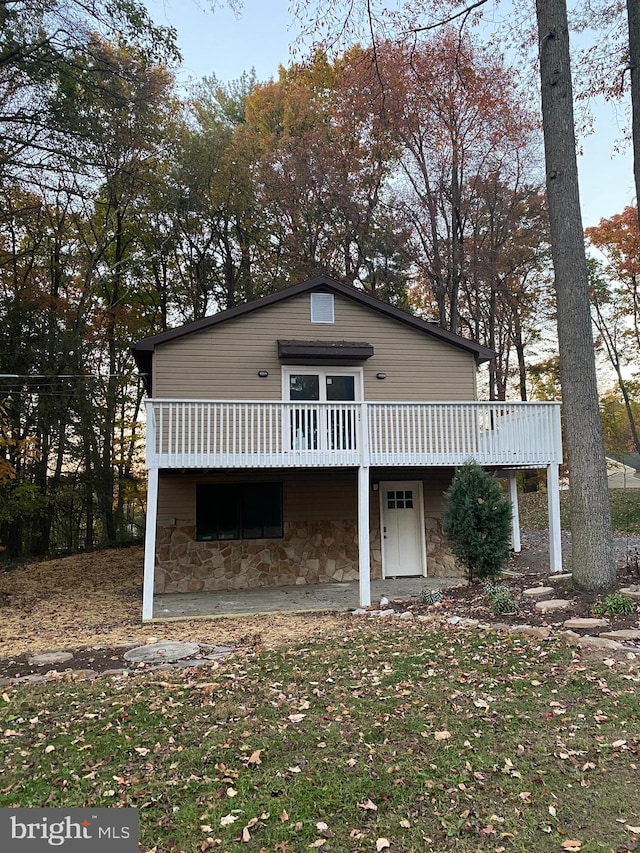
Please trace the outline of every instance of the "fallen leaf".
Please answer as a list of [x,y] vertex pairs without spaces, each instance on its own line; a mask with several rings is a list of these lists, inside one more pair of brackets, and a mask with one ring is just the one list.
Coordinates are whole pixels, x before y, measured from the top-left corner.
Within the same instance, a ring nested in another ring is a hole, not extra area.
[[298,723],[302,721],[306,716],[307,715],[300,713],[296,713],[298,714],[289,714],[288,719],[293,723]]
[[438,741],[448,739],[451,737],[451,733],[446,730],[442,730],[444,731],[440,731],[434,732],[434,738]]
[[50,753],[55,750],[55,746],[51,745],[47,745],[45,748],[45,753]]
[[233,787],[229,787],[226,792],[228,797],[231,798],[237,796],[237,791]]
[[238,817],[229,813],[228,815],[224,816],[220,819],[220,826],[227,826],[232,824],[239,819]]
[[246,825],[243,829],[242,834],[242,841],[246,843],[250,841],[251,840],[251,836],[249,832],[249,830],[247,826]]
[[549,814],[553,817],[557,817],[557,812],[556,808],[552,805],[551,804],[548,808],[548,810]]
[[254,751],[249,758],[247,764],[256,766],[261,764],[260,754],[264,750],[259,749]]
[[571,839],[567,839],[561,843],[561,847],[566,850],[573,851],[579,851],[582,846],[582,842],[579,840]]
[[280,815],[280,821],[284,823],[285,822],[289,820],[289,816],[286,810],[285,811],[284,809]]
[[411,826],[410,822],[406,819],[402,819],[400,822],[400,826],[404,828],[410,828]]
[[322,838],[318,838],[320,839],[317,839],[309,845],[309,848],[319,848],[325,845],[326,843],[326,839]]
[[376,850],[379,853],[383,850],[390,848],[390,843],[388,839],[382,837],[377,839],[376,844]]
[[635,834],[640,834],[640,826],[633,826],[625,824],[625,829]]
[[371,799],[368,798],[362,802],[357,804],[359,808],[361,808],[364,810],[377,811],[378,809],[377,804],[373,803]]

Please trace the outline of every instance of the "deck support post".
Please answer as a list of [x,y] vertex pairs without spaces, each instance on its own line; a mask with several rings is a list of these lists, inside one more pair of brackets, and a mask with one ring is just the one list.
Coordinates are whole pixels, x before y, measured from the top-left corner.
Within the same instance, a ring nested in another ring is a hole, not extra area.
[[151,467],[148,472],[147,505],[145,535],[144,569],[143,592],[143,622],[153,619],[153,602],[157,517],[158,495],[158,467]]
[[520,529],[517,482],[517,472],[513,471],[508,471],[509,497],[511,505],[511,516],[512,527],[511,542],[512,550],[516,553],[521,553],[521,547]]
[[562,560],[561,537],[560,514],[559,479],[559,466],[556,462],[547,466],[547,489],[548,505],[550,572],[557,573],[562,571]]
[[369,470],[368,466],[360,466],[358,470],[358,538],[359,560],[359,587],[360,607],[368,607],[371,603],[370,560],[370,527]]

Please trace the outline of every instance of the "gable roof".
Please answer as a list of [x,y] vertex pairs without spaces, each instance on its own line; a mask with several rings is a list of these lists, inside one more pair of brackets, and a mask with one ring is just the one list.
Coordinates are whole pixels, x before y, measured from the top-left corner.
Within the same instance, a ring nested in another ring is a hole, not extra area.
[[244,316],[253,312],[296,296],[310,292],[323,292],[332,293],[349,299],[392,319],[472,354],[478,364],[492,360],[495,356],[494,351],[471,340],[449,332],[435,324],[416,317],[350,285],[327,276],[322,275],[296,285],[288,287],[258,299],[143,339],[133,344],[131,349],[138,368],[143,377],[147,391],[151,390],[152,354],[157,346]]

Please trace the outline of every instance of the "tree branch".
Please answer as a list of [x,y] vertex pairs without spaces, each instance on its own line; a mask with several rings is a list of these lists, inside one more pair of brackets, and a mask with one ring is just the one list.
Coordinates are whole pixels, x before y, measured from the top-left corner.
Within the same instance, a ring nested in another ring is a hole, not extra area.
[[410,33],[416,33],[429,31],[445,25],[455,20],[460,17],[469,15],[471,11],[485,4],[488,0],[477,0],[477,1],[459,12],[447,18],[430,25],[408,29],[405,34]]

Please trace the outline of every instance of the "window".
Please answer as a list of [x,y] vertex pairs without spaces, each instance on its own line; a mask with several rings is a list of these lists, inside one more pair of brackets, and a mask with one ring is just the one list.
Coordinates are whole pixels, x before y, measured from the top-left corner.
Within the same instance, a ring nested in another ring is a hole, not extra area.
[[387,494],[387,509],[413,509],[413,492],[401,490],[399,491],[389,491]]
[[197,484],[196,489],[196,540],[201,541],[271,538],[283,538],[283,504],[281,483],[244,483],[242,484]]
[[312,323],[318,323],[331,324],[335,322],[334,313],[334,298],[333,294],[327,293],[311,293],[310,297],[311,303],[311,307],[310,314]]

